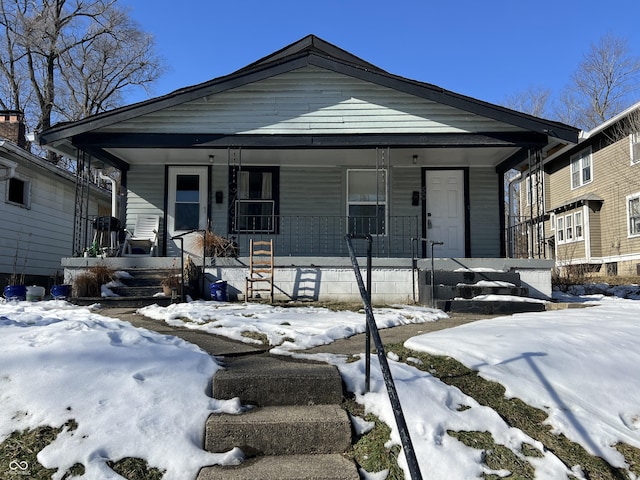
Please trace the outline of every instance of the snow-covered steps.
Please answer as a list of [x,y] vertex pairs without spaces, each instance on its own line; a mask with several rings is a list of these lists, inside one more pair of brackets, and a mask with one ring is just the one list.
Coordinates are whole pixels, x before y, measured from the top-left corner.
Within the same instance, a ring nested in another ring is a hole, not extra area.
[[342,456],[352,445],[352,425],[347,413],[342,407],[342,383],[339,373],[335,367],[322,363],[303,362],[264,355],[254,355],[236,358],[225,358],[225,369],[217,372],[214,378],[212,392],[215,399],[239,398],[242,404],[253,406],[240,415],[211,414],[206,422],[204,448],[212,452],[225,452],[237,447],[242,450],[247,460],[237,467],[206,467],[201,470],[197,480],[256,479],[268,480],[273,479],[357,480],[359,476],[354,462],[348,460]]
[[215,466],[202,468],[197,480],[267,480],[271,479],[290,480],[359,480],[359,476],[352,462],[337,454],[329,454],[327,455],[290,455],[285,457],[279,456],[267,456],[256,459],[251,459],[236,467],[225,467]]
[[520,276],[517,272],[483,271],[462,270],[458,271],[437,271],[431,271],[422,272],[420,287],[420,302],[426,304],[433,305],[445,311],[450,312],[489,314],[507,314],[545,310],[545,303],[534,299],[529,299],[529,289],[521,284]]
[[224,399],[239,397],[244,404],[264,406],[328,404],[340,404],[343,396],[341,378],[336,367],[327,364],[304,362],[275,358],[268,355],[254,355],[235,358],[225,358],[226,369],[218,371],[213,382],[213,398]]
[[503,314],[507,315],[517,313],[545,311],[546,307],[545,303],[504,298],[506,299],[486,300],[461,299],[447,300],[437,300],[436,307],[446,312],[470,313],[491,315],[492,314]]

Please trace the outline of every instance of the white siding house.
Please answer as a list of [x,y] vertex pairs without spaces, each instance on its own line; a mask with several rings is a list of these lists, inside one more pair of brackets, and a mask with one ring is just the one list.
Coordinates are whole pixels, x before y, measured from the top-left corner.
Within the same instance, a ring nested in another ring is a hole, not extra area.
[[[24,139],[20,138],[21,126],[21,113],[0,111],[0,214],[0,282],[5,286],[12,274],[25,275],[27,283],[47,286],[54,277],[62,273],[61,258],[71,256],[74,221],[75,176],[30,153],[23,148]],[[94,189],[90,205],[90,214],[95,215],[110,215],[110,193]],[[13,138],[13,142],[5,137]]]

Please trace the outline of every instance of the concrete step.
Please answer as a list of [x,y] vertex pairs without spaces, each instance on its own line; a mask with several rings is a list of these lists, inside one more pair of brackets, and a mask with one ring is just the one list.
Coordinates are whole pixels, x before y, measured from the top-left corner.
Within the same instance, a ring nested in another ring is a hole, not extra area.
[[306,362],[275,358],[267,355],[236,358],[225,358],[225,370],[219,370],[214,377],[212,394],[213,398],[224,399],[239,397],[243,404],[262,406],[329,404],[341,404],[343,394],[341,377],[336,367],[327,364]]
[[152,286],[125,286],[111,287],[110,290],[114,293],[121,296],[126,297],[151,297],[158,293],[162,293],[162,288],[159,284]]
[[238,446],[247,457],[262,455],[295,455],[343,453],[351,446],[352,437],[350,421],[346,412],[338,405],[313,405],[311,406],[275,406],[252,409],[240,415],[214,414],[210,415],[206,423],[205,432],[205,450],[216,453],[226,452]]
[[[484,272],[470,271],[456,271],[434,270],[434,282],[437,286],[438,284],[455,286],[460,283],[469,284],[474,284],[480,281],[499,281],[512,283],[516,286],[520,286],[521,282],[519,273],[515,272],[488,271]],[[423,271],[423,284],[431,285],[431,271]]]
[[436,285],[436,299],[452,299],[460,297],[467,299],[471,299],[479,295],[506,295],[527,297],[529,293],[529,289],[525,287],[497,286],[455,285],[457,286]]
[[437,308],[441,309],[446,312],[474,313],[481,314],[509,314],[529,312],[536,312],[545,311],[546,307],[544,303],[535,302],[502,300],[494,301],[472,300],[438,300],[436,303]]
[[236,467],[224,467],[218,466],[204,467],[199,473],[197,480],[359,480],[359,475],[355,464],[351,461],[338,454],[327,454],[323,455],[301,455],[279,456],[268,456],[251,459]]
[[73,297],[69,299],[70,303],[81,306],[85,306],[92,305],[97,303],[101,304],[104,308],[139,308],[150,305],[157,304],[161,306],[168,306],[171,302],[171,298],[167,297],[158,297],[146,296],[142,297],[128,296],[126,297]]

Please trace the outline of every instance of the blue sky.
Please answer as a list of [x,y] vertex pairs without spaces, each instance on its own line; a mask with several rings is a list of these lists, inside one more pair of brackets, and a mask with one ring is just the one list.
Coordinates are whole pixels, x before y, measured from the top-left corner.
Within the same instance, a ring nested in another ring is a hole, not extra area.
[[[608,32],[628,40],[632,55],[640,56],[640,2],[636,0],[619,0],[613,3],[593,0],[459,0],[455,1],[403,0],[334,0],[310,2],[285,0],[228,0],[224,2],[213,0],[120,0],[144,29],[155,36],[159,51],[169,69],[155,86],[152,97],[227,74],[312,33],[394,74],[437,85],[446,89],[493,103],[500,103],[506,96],[534,86],[550,88],[555,95],[563,88],[591,43],[595,43]],[[128,97],[127,102],[143,100],[146,96],[137,95]]]

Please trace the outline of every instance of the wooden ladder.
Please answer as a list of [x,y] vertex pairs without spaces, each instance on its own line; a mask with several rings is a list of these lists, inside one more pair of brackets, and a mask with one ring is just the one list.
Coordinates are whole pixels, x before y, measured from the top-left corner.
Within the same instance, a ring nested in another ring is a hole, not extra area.
[[[269,292],[270,302],[273,303],[274,299],[274,294],[273,275],[274,271],[273,248],[273,240],[268,240],[256,241],[250,239],[249,275],[246,278],[245,286],[246,298],[247,301],[259,297],[254,297],[255,292]],[[269,284],[265,286],[259,284]]]

